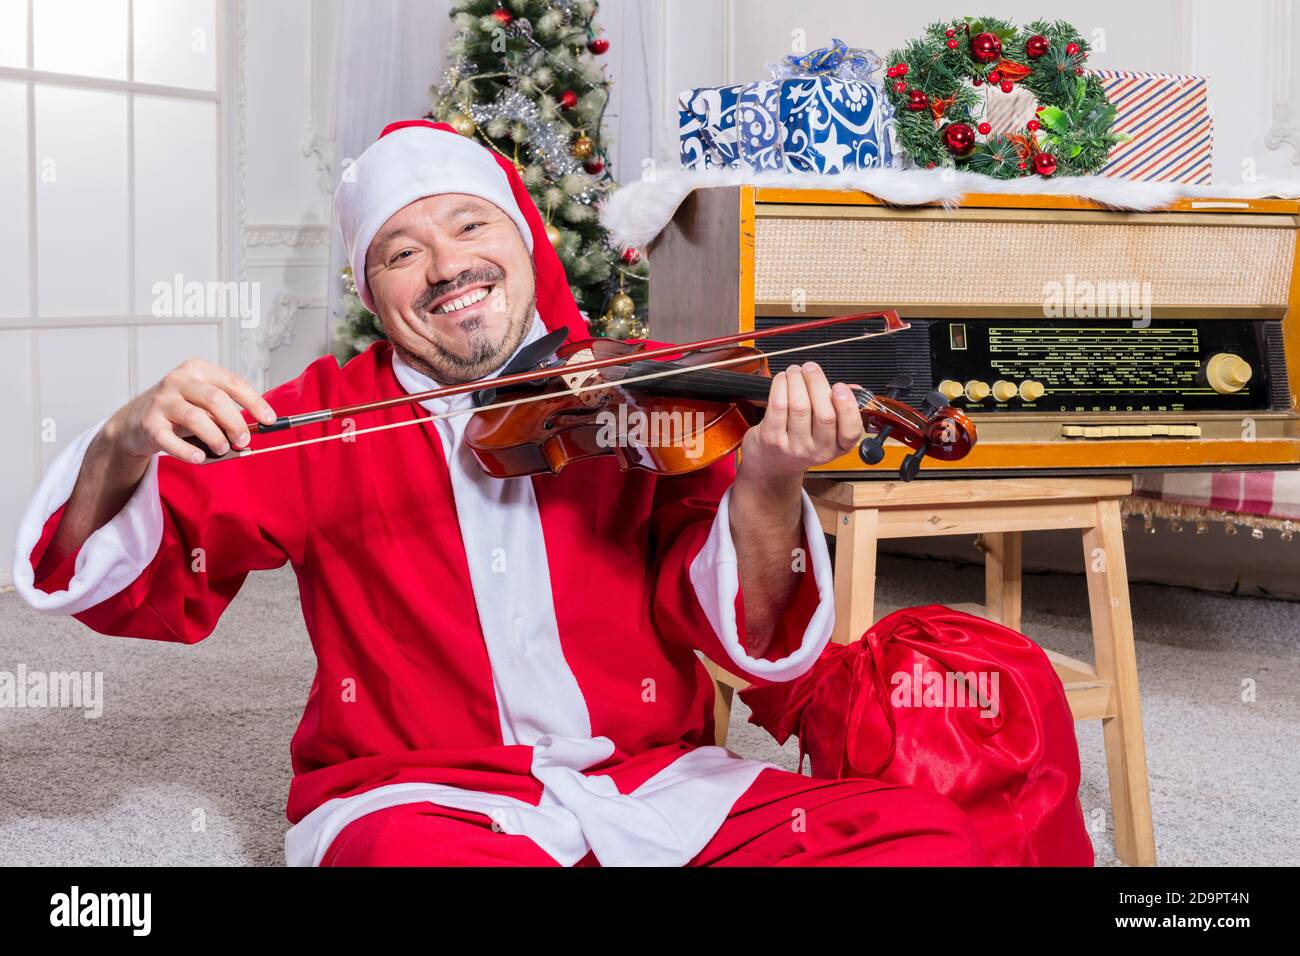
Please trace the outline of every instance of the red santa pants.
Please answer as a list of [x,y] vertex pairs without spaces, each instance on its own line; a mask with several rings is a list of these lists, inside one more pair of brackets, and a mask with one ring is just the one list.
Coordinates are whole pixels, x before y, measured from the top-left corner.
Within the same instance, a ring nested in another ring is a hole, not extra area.
[[[984,863],[981,845],[967,817],[955,804],[932,792],[865,779],[820,780],[781,770],[764,769],[738,801],[714,837],[688,865],[695,866],[770,866],[774,865],[895,866],[978,865]],[[322,866],[554,866],[558,863],[527,837],[494,831],[487,816],[421,802],[375,811],[348,824],[334,840],[322,860]],[[579,865],[598,865],[590,853]]]

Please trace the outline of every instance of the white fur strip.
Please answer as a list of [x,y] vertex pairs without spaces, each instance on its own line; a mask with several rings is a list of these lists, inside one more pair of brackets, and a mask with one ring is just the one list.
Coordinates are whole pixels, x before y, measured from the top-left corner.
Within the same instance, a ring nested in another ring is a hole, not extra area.
[[1262,180],[1239,184],[1188,185],[1179,183],[1134,181],[1099,176],[1046,178],[1034,176],[1004,181],[977,174],[940,169],[926,170],[873,169],[830,175],[799,173],[756,173],[746,169],[674,170],[622,186],[601,205],[600,219],[618,246],[644,247],[671,219],[678,206],[693,189],[748,184],[764,187],[862,190],[892,205],[914,205],[933,202],[955,205],[966,193],[1048,194],[1086,198],[1120,210],[1150,210],[1184,197],[1236,199],[1261,198],[1300,198],[1300,178]]

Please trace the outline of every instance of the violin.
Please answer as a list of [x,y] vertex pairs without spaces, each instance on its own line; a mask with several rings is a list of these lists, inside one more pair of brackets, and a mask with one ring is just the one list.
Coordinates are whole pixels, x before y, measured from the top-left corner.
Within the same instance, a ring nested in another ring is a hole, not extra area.
[[[552,377],[491,391],[492,399],[529,396],[527,403],[482,408],[466,426],[465,441],[487,474],[503,478],[558,472],[574,461],[611,454],[623,470],[635,467],[669,477],[709,466],[738,449],[748,429],[761,420],[772,383],[767,354],[752,346],[734,346],[695,350],[681,359],[665,361],[637,358],[646,346],[608,338],[566,345],[556,351]],[[904,481],[915,479],[924,456],[950,462],[966,456],[976,443],[976,428],[962,411],[951,407],[938,391],[926,396],[920,412],[896,399],[858,387],[855,392],[866,436],[859,445],[859,456],[870,465],[884,459],[883,442],[890,437],[912,449],[899,470]],[[618,356],[630,360],[577,375],[564,371],[570,364]],[[895,395],[911,385],[910,378],[900,376],[887,389]]]
[[[465,442],[488,475],[504,478],[562,471],[570,462],[611,454],[622,469],[640,468],[662,475],[678,475],[706,467],[738,449],[746,431],[761,419],[771,384],[769,358],[893,334],[911,327],[892,310],[812,320],[683,344],[658,346],[602,338],[566,343],[567,329],[558,329],[521,348],[501,372],[490,378],[357,405],[282,416],[272,424],[249,423],[252,435],[350,417],[359,413],[457,395],[474,394],[472,407],[404,421],[257,448],[249,447],[218,456],[192,436],[185,439],[206,452],[208,462],[238,458],[468,414],[475,416],[466,427]],[[898,470],[902,481],[914,480],[925,457],[949,462],[965,457],[977,443],[976,428],[963,411],[950,406],[939,391],[928,392],[918,410],[897,399],[912,381],[902,375],[879,393],[855,386],[865,436],[857,449],[864,463],[875,465],[885,458],[884,441],[892,439],[911,449]],[[744,342],[853,322],[881,320],[884,329],[766,352]]]

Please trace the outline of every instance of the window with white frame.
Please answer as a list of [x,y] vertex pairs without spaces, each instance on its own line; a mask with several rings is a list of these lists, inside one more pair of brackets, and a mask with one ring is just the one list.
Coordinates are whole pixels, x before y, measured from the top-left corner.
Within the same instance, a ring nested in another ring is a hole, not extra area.
[[222,203],[221,37],[225,0],[0,0],[0,394],[13,412],[0,427],[0,496],[0,576],[7,576],[8,550],[19,514],[42,468],[72,439],[191,354],[217,361],[230,353],[231,320],[208,310],[187,309],[177,290],[219,284],[226,274]]

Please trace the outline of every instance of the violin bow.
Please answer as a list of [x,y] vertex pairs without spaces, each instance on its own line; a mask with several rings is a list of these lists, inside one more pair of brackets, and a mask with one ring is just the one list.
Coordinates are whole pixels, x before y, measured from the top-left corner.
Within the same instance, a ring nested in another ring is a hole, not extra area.
[[[546,367],[368,402],[279,417],[270,425],[254,422],[249,424],[250,435],[275,432],[397,406],[417,404],[434,399],[491,390],[553,377],[559,373],[567,377],[614,366],[689,353],[800,331],[807,331],[850,322],[877,319],[884,321],[884,329],[828,342],[815,342],[765,354],[766,358],[899,333],[911,327],[894,309],[818,319],[761,330],[756,330],[577,363]],[[364,429],[357,429],[300,441],[283,443],[262,448],[233,449],[225,455],[208,457],[204,463],[212,463],[410,425],[532,402],[548,396],[527,396]],[[742,356],[703,365],[668,369],[621,380],[616,384],[621,387],[643,381],[678,375],[750,360],[753,356]],[[603,382],[570,388],[573,394],[611,387],[611,383]]]

